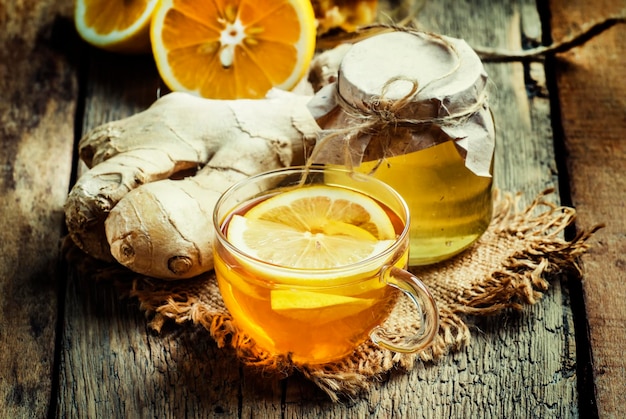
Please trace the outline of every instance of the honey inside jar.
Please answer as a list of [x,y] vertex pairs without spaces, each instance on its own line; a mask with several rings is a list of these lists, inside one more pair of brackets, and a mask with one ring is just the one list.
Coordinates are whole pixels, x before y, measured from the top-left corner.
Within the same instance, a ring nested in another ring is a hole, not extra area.
[[[488,227],[492,216],[492,177],[477,176],[467,168],[453,142],[449,141],[426,149],[389,158],[375,170],[373,176],[393,186],[405,199],[411,211],[410,246],[410,265],[420,265],[434,263],[448,258],[464,250],[478,239]],[[368,173],[373,169],[377,162],[364,162],[356,170]]]

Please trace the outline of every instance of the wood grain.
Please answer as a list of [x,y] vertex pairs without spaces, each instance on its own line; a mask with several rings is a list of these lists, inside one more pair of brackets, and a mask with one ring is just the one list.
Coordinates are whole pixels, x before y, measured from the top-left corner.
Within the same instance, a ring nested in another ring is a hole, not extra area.
[[53,374],[58,296],[58,288],[63,285],[58,267],[58,249],[64,226],[62,209],[70,181],[77,83],[76,72],[71,59],[73,44],[63,42],[64,35],[73,30],[67,18],[69,10],[66,5],[55,2],[24,1],[20,3],[0,1],[0,123],[0,226],[2,230],[0,247],[0,416],[13,418],[45,417],[53,399]]
[[[535,415],[575,416],[577,398],[573,367],[575,363],[570,309],[565,294],[557,281],[542,303],[519,313],[508,313],[493,319],[471,319],[476,336],[471,347],[436,364],[419,366],[409,374],[398,373],[382,378],[367,397],[334,405],[309,383],[297,377],[282,381],[240,368],[226,351],[216,350],[208,339],[194,341],[196,353],[201,353],[196,362],[197,374],[181,375],[178,358],[189,356],[181,337],[154,337],[146,333],[144,321],[136,309],[105,295],[105,290],[97,287],[84,296],[89,279],[75,277],[68,287],[64,345],[61,372],[59,415],[83,412],[111,411],[127,415],[175,417],[183,406],[189,416],[217,416],[223,412],[248,417],[364,417],[513,417],[531,412]],[[549,118],[548,98],[527,96],[525,69],[520,63],[509,64],[491,64],[488,69],[494,85],[493,107],[498,129],[496,181],[502,189],[524,192],[527,201],[546,187],[557,185]],[[470,43],[513,48],[521,48],[522,9],[529,28],[538,28],[537,16],[528,12],[531,2],[475,2],[470,5],[450,0],[446,2],[428,2],[419,18],[423,28],[467,39]],[[119,80],[100,89],[88,90],[83,127],[88,129],[104,119],[133,112],[132,98],[123,98],[127,87],[143,77],[138,73],[114,77],[102,69],[102,81]],[[103,65],[97,58],[94,69]]]
[[[131,302],[118,303],[101,285],[90,290],[89,278],[73,277],[68,288],[64,346],[62,351],[59,415],[96,411],[95,400],[99,409],[129,416],[175,417],[184,408],[188,416],[216,417],[225,413],[245,417],[376,417],[523,417],[529,412],[537,416],[575,417],[577,402],[572,317],[567,295],[558,281],[541,303],[520,313],[507,313],[492,319],[469,319],[475,331],[472,346],[435,364],[418,365],[411,373],[395,373],[381,379],[366,397],[334,405],[308,382],[296,376],[283,381],[241,368],[227,351],[218,350],[205,340],[194,340],[195,349],[180,346],[191,339],[185,331],[173,336],[155,337],[148,334],[143,319]],[[502,189],[524,192],[527,201],[546,187],[557,185],[552,143],[548,97],[527,95],[527,69],[520,63],[488,65],[494,91],[492,103],[498,130],[496,182]],[[531,2],[504,1],[463,3],[451,0],[428,3],[418,18],[423,28],[466,39],[472,44],[519,49],[522,44],[522,28],[527,27],[532,33],[527,36],[540,36],[540,22]],[[83,128],[88,129],[105,120],[134,112],[137,98],[124,92],[142,78],[141,74],[123,75],[125,86],[105,81],[116,78],[105,68],[87,95]],[[195,365],[198,371],[182,374],[183,365]],[[101,69],[103,58],[94,56],[93,69]],[[541,67],[535,70],[538,84],[543,84]],[[150,76],[146,75],[147,86],[155,86]]]
[[[577,229],[585,230],[598,223],[606,223],[606,227],[597,234],[592,251],[584,257],[585,279],[583,286],[589,330],[597,408],[600,418],[626,418],[626,361],[623,355],[626,339],[624,328],[626,321],[626,284],[624,280],[626,269],[626,222],[624,216],[626,205],[626,178],[624,172],[626,165],[626,86],[623,75],[626,64],[626,24],[618,24],[568,52],[558,55],[554,61],[563,134],[572,201],[578,212]],[[603,0],[598,2],[550,0],[552,38],[556,40],[585,29],[587,25],[615,15],[626,16],[626,1]]]
[[[0,251],[0,417],[216,417],[355,418],[580,417],[574,315],[566,279],[554,281],[544,299],[520,312],[508,312],[489,318],[467,318],[473,333],[472,345],[435,363],[418,365],[411,372],[395,371],[381,378],[364,397],[335,404],[303,377],[272,377],[241,366],[231,352],[217,347],[202,328],[166,324],[161,334],[152,332],[136,301],[122,298],[113,285],[80,273],[73,265],[59,268],[58,242],[64,233],[62,206],[70,184],[74,138],[98,125],[146,109],[164,90],[150,56],[129,57],[102,52],[81,43],[73,29],[71,2],[34,1],[0,2],[0,199],[1,236]],[[618,175],[624,168],[624,85],[618,72],[624,68],[624,28],[616,27],[568,53],[557,56],[557,92],[548,89],[543,63],[491,63],[486,66],[492,82],[490,100],[497,126],[496,185],[505,191],[522,192],[525,203],[547,187],[561,187],[560,179],[570,173],[571,197],[579,212],[578,227],[583,229],[599,222],[610,222],[585,260],[586,275],[584,283],[592,345],[598,408],[603,417],[624,417],[625,366],[622,358],[625,290],[620,280],[624,269],[624,179]],[[544,31],[535,0],[440,0],[426,2],[417,19],[422,29],[466,39],[470,45],[516,49],[542,39]],[[624,7],[623,1],[602,0],[603,7],[581,1],[550,0],[552,35],[555,39],[579,28],[583,21]],[[562,121],[566,156],[555,155],[551,118]],[[556,161],[568,158],[567,174]],[[557,192],[549,198],[558,203],[562,196]],[[555,116],[550,99],[560,105]],[[567,189],[561,198],[570,200]]]

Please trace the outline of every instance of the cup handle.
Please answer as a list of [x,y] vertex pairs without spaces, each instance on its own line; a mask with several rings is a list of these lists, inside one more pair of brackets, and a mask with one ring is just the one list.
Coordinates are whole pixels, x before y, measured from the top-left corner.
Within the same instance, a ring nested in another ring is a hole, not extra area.
[[439,324],[439,315],[435,300],[424,284],[418,278],[407,271],[394,266],[385,266],[380,274],[380,280],[384,283],[394,287],[398,289],[411,299],[417,310],[421,327],[417,334],[404,337],[398,343],[397,338],[393,340],[393,335],[380,326],[375,327],[370,334],[370,338],[377,345],[395,352],[410,353],[419,351],[423,349],[432,342],[438,332]]

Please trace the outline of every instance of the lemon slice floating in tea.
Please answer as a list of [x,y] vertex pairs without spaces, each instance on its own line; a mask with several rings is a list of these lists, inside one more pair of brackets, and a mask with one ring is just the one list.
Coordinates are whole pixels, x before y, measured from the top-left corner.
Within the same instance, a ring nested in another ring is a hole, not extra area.
[[346,189],[322,185],[302,187],[278,194],[256,205],[243,216],[235,215],[229,225],[227,235],[228,240],[246,254],[274,265],[300,269],[326,269],[340,267],[357,263],[381,252],[392,244],[395,237],[395,232],[392,222],[383,208],[374,200],[363,194]]
[[[329,285],[337,273],[326,274],[323,270],[348,266],[362,261],[382,252],[393,244],[396,234],[393,224],[384,209],[373,199],[363,194],[347,189],[322,185],[316,185],[298,188],[275,195],[255,206],[243,215],[234,215],[227,229],[227,237],[230,242],[248,255],[271,264],[295,269],[287,273],[267,266],[260,267],[256,265],[247,267],[267,278],[277,278],[295,285]],[[316,315],[327,316],[329,321],[338,316],[354,314],[371,306],[374,300],[347,295],[333,294],[332,288],[322,292],[293,289],[279,289],[271,291],[271,304],[274,311],[295,319],[304,320],[310,315],[307,310],[316,309]],[[345,274],[356,279],[381,267],[374,264],[364,264]],[[362,289],[360,284],[356,284],[354,292],[361,293],[384,285],[377,282]],[[319,275],[308,276],[297,269],[309,269],[320,270]]]
[[[330,281],[336,280],[337,272],[325,273],[324,269],[338,268],[358,263],[384,251],[392,245],[396,234],[393,224],[384,209],[372,198],[352,190],[322,185],[315,185],[295,189],[275,195],[255,206],[243,215],[236,215],[231,219],[227,232],[228,240],[246,254],[270,264],[295,269],[290,271],[275,269],[268,265],[260,266],[255,265],[246,267],[266,278],[280,278],[281,282],[297,285],[332,285]],[[372,305],[372,300],[327,292],[287,290],[271,290],[272,307],[275,311],[293,318],[304,318],[308,315],[302,310],[323,309],[340,306],[342,310],[360,311]],[[356,279],[381,267],[374,264],[363,264],[342,274]],[[319,270],[318,275],[310,276],[299,269]],[[356,283],[354,291],[358,293],[368,291]],[[366,288],[383,286],[377,283]]]
[[271,307],[273,311],[288,317],[306,322],[311,320],[311,309],[315,310],[315,318],[318,323],[324,323],[336,320],[341,317],[347,317],[358,313],[372,306],[376,301],[372,298],[361,298],[335,294],[330,294],[299,290],[295,292],[291,290],[273,290],[271,293]]

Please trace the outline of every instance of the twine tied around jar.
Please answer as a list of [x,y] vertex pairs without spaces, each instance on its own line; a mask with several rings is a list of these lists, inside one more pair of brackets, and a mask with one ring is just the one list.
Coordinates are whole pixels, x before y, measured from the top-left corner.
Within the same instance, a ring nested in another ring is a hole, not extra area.
[[[323,127],[320,137],[307,161],[308,166],[315,163],[333,163],[342,164],[350,169],[354,168],[356,155],[359,164],[366,149],[375,149],[374,156],[368,160],[378,160],[371,172],[373,173],[386,158],[420,149],[416,145],[403,144],[412,133],[433,129],[441,129],[449,131],[462,127],[475,115],[487,109],[487,94],[481,86],[473,89],[479,93],[468,102],[466,94],[463,101],[454,101],[447,97],[437,101],[433,97],[421,96],[426,89],[434,84],[452,76],[463,67],[461,55],[454,44],[440,35],[402,28],[397,31],[420,37],[427,37],[429,42],[435,41],[453,57],[455,62],[447,71],[421,85],[417,79],[401,73],[389,77],[377,94],[370,94],[364,101],[362,97],[354,98],[347,98],[342,94],[339,81],[326,86],[315,95],[324,97],[327,102],[332,103],[334,109],[318,119]],[[393,98],[389,93],[395,83],[405,83],[409,90],[402,96]],[[462,135],[458,136],[433,134],[434,139],[428,146],[452,139],[461,140],[468,137]],[[341,158],[327,158],[329,150],[339,151]],[[326,118],[336,118],[329,124],[325,126]],[[340,79],[343,75],[340,68],[338,75]]]

